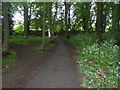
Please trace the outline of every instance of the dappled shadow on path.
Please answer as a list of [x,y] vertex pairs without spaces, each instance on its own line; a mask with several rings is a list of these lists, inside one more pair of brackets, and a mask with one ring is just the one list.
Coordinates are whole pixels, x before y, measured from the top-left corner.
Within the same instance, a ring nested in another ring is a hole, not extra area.
[[80,84],[79,82],[78,75],[77,71],[76,66],[71,57],[71,55],[66,45],[59,39],[58,40],[59,44],[55,51],[53,52],[46,62],[43,63],[43,64],[36,75],[36,76],[33,77],[27,85],[26,87],[29,88],[80,88]]
[[[2,77],[3,78],[2,83],[3,88],[16,88],[21,87],[26,83],[27,83],[32,76],[34,76],[34,75],[36,72],[38,68],[40,68],[41,65],[46,59],[47,58],[49,57],[50,53],[51,54],[52,49],[47,51],[45,53],[35,52],[37,51],[33,50],[33,46],[37,45],[35,44],[40,44],[38,43],[32,43],[34,44],[24,45],[20,45],[14,44],[10,45],[11,49],[14,49],[17,53],[17,60],[15,64],[16,65],[11,66],[6,72],[3,72]],[[48,57],[46,57],[47,56],[48,56]]]
[[76,66],[71,57],[71,54],[69,50],[65,44],[59,39],[58,38],[58,43],[59,43],[57,47],[53,49],[48,50],[47,52],[42,54],[39,52],[34,51],[32,48],[35,45],[28,45],[24,46],[20,45],[12,45],[11,48],[15,49],[17,53],[17,60],[16,64],[11,67],[5,72],[3,74],[3,88],[80,88],[80,85],[78,76],[78,72],[76,68]]

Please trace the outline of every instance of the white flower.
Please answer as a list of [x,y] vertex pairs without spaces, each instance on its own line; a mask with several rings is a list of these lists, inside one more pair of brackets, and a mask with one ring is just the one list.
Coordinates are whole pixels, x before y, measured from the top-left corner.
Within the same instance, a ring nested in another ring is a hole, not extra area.
[[84,60],[87,61],[87,59]]
[[93,81],[93,79],[90,80]]
[[106,78],[106,76],[102,76],[105,78]]
[[116,70],[120,69],[119,65],[116,69]]
[[89,83],[91,83],[90,80]]

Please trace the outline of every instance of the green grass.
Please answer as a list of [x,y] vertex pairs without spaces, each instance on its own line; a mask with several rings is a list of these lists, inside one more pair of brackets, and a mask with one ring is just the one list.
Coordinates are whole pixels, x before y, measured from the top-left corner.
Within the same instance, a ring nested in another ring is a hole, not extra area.
[[44,50],[42,46],[43,45],[38,45],[32,48],[35,50],[38,51],[43,51]]
[[43,51],[50,47],[52,47],[56,45],[50,42],[52,42],[52,39],[48,37],[45,37],[45,44],[43,49],[42,45],[38,45],[32,48],[35,50],[38,51]]
[[30,43],[37,42],[41,41],[43,39],[41,37],[31,36],[30,36],[27,38],[26,38],[23,36],[12,36],[12,40],[11,38],[10,43],[24,45],[26,45]]
[[16,59],[16,52],[13,50],[11,50],[10,53],[11,54],[2,59],[2,63],[3,71],[5,70],[10,66],[15,63]]
[[82,34],[74,36],[70,39],[70,40],[74,47],[76,47],[77,56],[76,57],[78,64],[79,71],[83,73],[86,76],[83,79],[82,87],[93,88],[114,88],[118,87],[118,76],[119,78],[118,69],[118,46],[114,45],[113,45],[115,41],[113,40],[107,40],[100,46],[97,42],[96,36],[93,34]]

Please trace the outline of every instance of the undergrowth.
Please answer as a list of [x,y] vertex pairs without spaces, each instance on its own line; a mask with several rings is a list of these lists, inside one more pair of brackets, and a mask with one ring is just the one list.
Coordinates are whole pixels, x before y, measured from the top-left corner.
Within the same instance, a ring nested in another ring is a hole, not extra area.
[[120,72],[119,74],[118,70],[119,68],[118,66],[120,63],[119,61],[118,63],[118,46],[116,45],[114,45],[114,40],[107,40],[101,45],[100,46],[97,42],[96,36],[93,34],[79,34],[81,35],[72,36],[72,38],[70,38],[70,40],[74,47],[76,47],[77,56],[76,56],[78,64],[79,70],[85,75],[83,79],[83,82],[81,86],[89,88],[117,88],[118,86],[118,80]]
[[22,45],[26,45],[33,42],[37,42],[42,40],[42,38],[41,37],[31,36],[30,36],[27,38],[21,35],[19,36],[12,36],[10,40],[10,43],[18,44]]
[[16,52],[14,50],[10,50],[10,55],[8,55],[2,59],[2,70],[4,71],[13,64],[15,63],[16,59]]

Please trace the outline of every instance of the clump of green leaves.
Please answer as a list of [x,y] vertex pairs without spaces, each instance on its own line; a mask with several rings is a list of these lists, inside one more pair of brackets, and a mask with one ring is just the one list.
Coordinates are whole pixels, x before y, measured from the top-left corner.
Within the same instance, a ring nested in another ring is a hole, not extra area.
[[24,33],[24,25],[20,25],[16,27],[13,32],[14,36],[16,34],[23,35]]
[[30,36],[27,38],[23,36],[19,35],[21,36],[12,36],[12,40],[11,38],[10,42],[15,44],[26,45],[30,43],[37,42],[41,41],[43,39],[41,37],[31,36]]
[[10,53],[11,54],[7,56],[2,59],[2,63],[3,71],[13,64],[15,63],[16,59],[16,52],[13,50],[11,50]]
[[[71,41],[75,47],[76,46],[77,46],[77,50],[78,56],[76,57],[77,59],[78,65],[80,72],[81,72],[86,76],[83,79],[82,87],[83,86],[89,88],[114,88],[118,87],[118,78],[119,76],[118,67],[119,69],[118,64],[119,63],[118,60],[118,46],[114,45],[113,46],[114,42],[113,40],[107,40],[101,45],[100,46],[97,42],[97,38],[95,41],[95,38],[91,37],[87,38],[85,40],[86,35],[84,35],[83,38],[78,36],[74,36],[76,37],[75,40],[72,38]],[[81,43],[78,41],[81,40]],[[75,41],[76,44],[73,43]],[[86,36],[88,37],[88,35]],[[82,39],[79,39],[80,38]],[[89,40],[91,41],[88,41]]]

